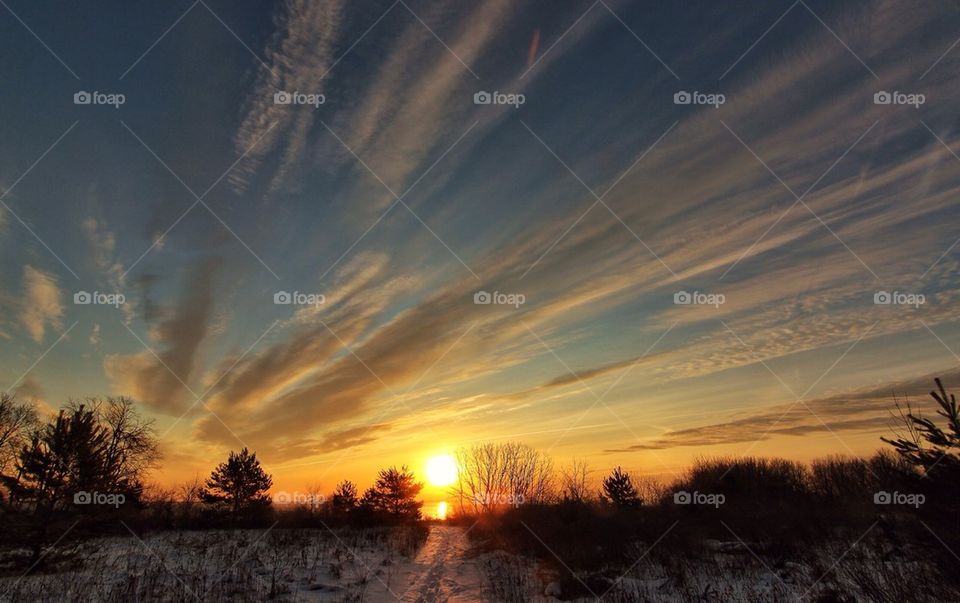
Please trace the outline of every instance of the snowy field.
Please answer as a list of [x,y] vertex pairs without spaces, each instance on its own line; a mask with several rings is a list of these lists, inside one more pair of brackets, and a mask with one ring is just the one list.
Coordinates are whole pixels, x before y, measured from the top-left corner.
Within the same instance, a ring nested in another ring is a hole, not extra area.
[[[263,601],[348,602],[532,601],[583,600],[672,602],[689,601],[931,601],[954,600],[955,593],[938,592],[929,567],[909,560],[903,551],[845,544],[820,550],[806,563],[770,561],[755,556],[741,543],[710,543],[702,557],[665,562],[670,556],[643,555],[645,548],[639,546],[633,568],[572,579],[531,559],[498,552],[479,554],[471,550],[463,528],[433,524],[425,540],[417,529],[317,530],[250,530],[162,533],[143,538],[103,538],[60,551],[44,572],[24,577],[10,575],[0,580],[0,601]],[[927,583],[926,591],[916,585]]]
[[277,529],[158,533],[139,538],[107,538],[89,541],[67,551],[46,572],[21,578],[9,577],[0,581],[0,601],[262,601],[267,599],[330,602],[349,601],[416,600],[415,594],[435,587],[434,583],[421,581],[445,532],[441,528],[425,545],[418,530],[282,530]]

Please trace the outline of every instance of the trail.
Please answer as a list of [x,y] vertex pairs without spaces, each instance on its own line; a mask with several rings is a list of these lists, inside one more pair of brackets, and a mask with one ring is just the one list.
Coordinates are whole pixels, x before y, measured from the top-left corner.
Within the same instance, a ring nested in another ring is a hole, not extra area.
[[469,546],[464,530],[460,527],[433,525],[430,529],[428,539],[409,568],[408,584],[399,590],[394,589],[404,603],[484,602],[482,570],[476,560],[467,558],[466,553]]

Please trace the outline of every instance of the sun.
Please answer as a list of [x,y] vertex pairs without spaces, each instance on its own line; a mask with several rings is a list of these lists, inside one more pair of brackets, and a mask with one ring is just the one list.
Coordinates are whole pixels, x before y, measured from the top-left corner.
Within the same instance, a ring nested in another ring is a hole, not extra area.
[[456,463],[453,457],[449,455],[437,455],[428,459],[426,467],[426,473],[428,481],[431,485],[439,487],[448,486],[454,483],[457,479],[458,472]]

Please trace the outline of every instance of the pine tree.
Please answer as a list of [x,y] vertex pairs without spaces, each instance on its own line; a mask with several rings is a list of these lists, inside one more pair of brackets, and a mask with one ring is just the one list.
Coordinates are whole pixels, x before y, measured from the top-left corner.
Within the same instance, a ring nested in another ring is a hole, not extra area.
[[227,461],[218,465],[207,481],[203,497],[208,502],[226,502],[234,516],[250,508],[269,505],[270,500],[266,492],[272,487],[272,477],[265,472],[255,454],[244,448],[240,453],[230,452]]
[[93,399],[90,406],[71,402],[49,423],[33,434],[29,443],[22,448],[16,463],[17,474],[3,479],[17,504],[32,508],[32,562],[39,562],[43,547],[48,544],[48,535],[62,531],[58,521],[68,521],[68,513],[80,511],[86,514],[108,512],[110,508],[75,504],[85,500],[89,503],[91,494],[123,495],[126,502],[133,502],[140,496],[142,474],[156,456],[156,442],[149,423],[140,420],[130,403],[108,400],[106,405]]
[[349,512],[356,508],[358,504],[358,495],[356,486],[347,479],[338,484],[332,496],[332,505],[334,509],[339,512]]
[[618,466],[613,470],[612,474],[603,480],[603,488],[605,497],[615,505],[621,508],[628,508],[640,506],[642,502],[637,490],[633,484],[630,475],[624,471]]
[[73,500],[73,495],[79,492],[110,491],[117,485],[108,479],[106,449],[108,434],[106,429],[99,424],[94,411],[80,405],[71,409],[61,410],[55,419],[32,437],[31,442],[21,450],[17,463],[18,477],[15,488],[19,498],[24,501],[31,501],[37,511],[68,508]]
[[41,427],[20,450],[15,464],[16,474],[2,478],[14,499],[37,508],[62,509],[72,507],[74,494],[87,493],[122,494],[127,502],[135,502],[141,493],[144,474],[160,456],[151,421],[139,418],[132,401],[124,398],[110,400],[91,400],[86,403],[69,402],[51,422]]
[[900,411],[900,419],[906,432],[893,439],[880,438],[893,446],[897,453],[914,465],[924,470],[931,477],[942,477],[948,480],[960,474],[960,414],[955,395],[947,393],[940,379],[936,377],[935,382],[938,389],[929,393],[938,406],[937,414],[945,420],[946,429],[939,426],[930,419],[914,413],[908,403],[905,412],[897,400],[897,407]]
[[363,497],[362,505],[376,512],[397,520],[420,520],[423,502],[415,499],[423,487],[422,483],[416,481],[413,473],[404,465],[399,469],[392,467],[380,471],[375,485],[366,491]]

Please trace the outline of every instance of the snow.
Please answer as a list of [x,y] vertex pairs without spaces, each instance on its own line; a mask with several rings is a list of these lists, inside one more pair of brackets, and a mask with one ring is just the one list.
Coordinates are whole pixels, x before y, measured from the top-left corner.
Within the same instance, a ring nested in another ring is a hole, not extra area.
[[403,567],[409,585],[400,597],[400,601],[413,603],[441,601],[447,601],[451,603],[478,601],[484,588],[480,566],[476,560],[469,557],[468,552],[469,546],[464,532],[460,527],[444,526],[433,526],[425,544],[413,562]]
[[[0,580],[0,601],[259,601],[268,600],[324,603],[358,601],[373,603],[398,600],[407,603],[514,601],[558,602],[572,577],[552,564],[499,551],[477,554],[471,547],[464,528],[433,522],[425,539],[417,529],[247,530],[154,533],[138,538],[109,537],[61,547],[49,557],[43,571],[23,577],[9,571]],[[742,550],[742,543],[717,542],[706,545],[707,554],[686,558],[652,555],[642,558],[624,575],[619,567],[604,572],[604,600],[616,602],[639,601],[662,603],[696,600],[713,601],[782,601],[819,598],[841,592],[855,600],[870,600],[878,591],[893,600],[942,601],[940,593],[916,587],[937,582],[932,566],[916,557],[862,544],[853,550],[844,542],[821,545],[796,561],[762,559]],[[586,574],[576,577],[599,588]]]
[[421,547],[411,531],[382,529],[325,531],[319,530],[264,531],[250,530],[156,533],[140,538],[102,538],[82,544],[53,560],[42,574],[0,577],[0,601],[48,601],[205,600],[260,601],[266,598],[320,603],[346,601],[463,602],[483,600],[484,584],[483,573],[477,560],[468,554],[469,544],[462,528],[436,524],[431,526],[425,543]]

